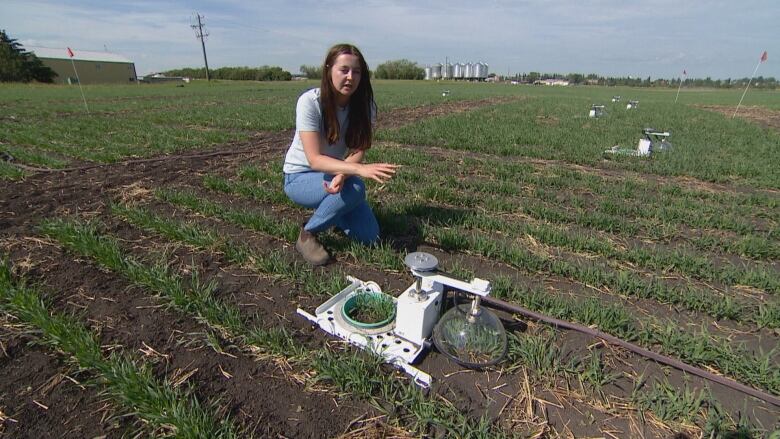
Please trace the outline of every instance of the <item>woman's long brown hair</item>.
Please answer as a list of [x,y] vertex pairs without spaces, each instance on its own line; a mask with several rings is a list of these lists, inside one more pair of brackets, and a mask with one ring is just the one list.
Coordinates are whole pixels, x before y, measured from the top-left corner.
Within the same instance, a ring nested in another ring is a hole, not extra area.
[[331,69],[339,55],[350,54],[358,57],[361,70],[361,78],[357,88],[350,98],[349,102],[348,125],[345,137],[345,142],[348,148],[354,150],[367,150],[371,146],[372,136],[371,114],[375,107],[372,87],[370,81],[370,73],[364,57],[357,47],[349,44],[337,44],[330,48],[323,64],[323,71],[320,90],[320,96],[323,114],[323,119],[327,140],[331,145],[339,139],[340,129],[337,117],[336,91],[332,84]]

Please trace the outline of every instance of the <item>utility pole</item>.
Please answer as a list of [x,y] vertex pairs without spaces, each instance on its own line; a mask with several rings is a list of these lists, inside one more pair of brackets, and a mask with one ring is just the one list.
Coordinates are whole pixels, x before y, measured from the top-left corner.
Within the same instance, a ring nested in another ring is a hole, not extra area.
[[203,54],[207,81],[210,81],[209,71],[205,46],[205,39],[209,34],[203,32],[203,24],[201,20],[203,17],[199,14],[196,13],[198,23],[190,26],[196,30],[196,38],[200,39],[202,47]]

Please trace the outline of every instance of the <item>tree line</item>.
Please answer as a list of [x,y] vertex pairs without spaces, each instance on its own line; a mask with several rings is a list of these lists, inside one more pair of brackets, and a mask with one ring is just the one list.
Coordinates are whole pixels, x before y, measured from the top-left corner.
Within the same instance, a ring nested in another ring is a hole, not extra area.
[[[647,78],[601,76],[594,73],[589,74],[571,73],[567,74],[551,73],[529,72],[506,77],[506,79],[515,80],[525,83],[533,83],[540,80],[549,79],[562,79],[576,85],[630,86],[635,87],[679,87],[681,80],[684,87],[725,88],[744,88],[751,79],[747,77],[741,78],[713,79],[709,77],[703,78],[692,78],[680,77],[671,79],[646,77]],[[777,89],[780,85],[775,77],[767,77],[759,76],[752,79],[751,87],[769,89]]]
[[[374,71],[370,72],[371,78],[382,79],[391,79],[414,80],[424,78],[424,69],[418,66],[417,63],[405,59],[401,59],[386,62],[378,65]],[[311,65],[301,65],[300,70],[301,74],[309,79],[322,79],[322,67]]]
[[[292,74],[284,70],[280,67],[272,66],[262,66],[260,67],[225,67],[209,70],[210,78],[214,79],[233,80],[275,81],[288,81],[292,79]],[[185,68],[169,70],[162,73],[168,76],[175,76],[188,77],[198,79],[206,79],[206,74],[205,67],[203,68]]]
[[[604,76],[593,73],[588,74],[576,73],[561,74],[555,73],[528,72],[503,77],[503,79],[529,83],[546,79],[564,79],[576,85],[628,86],[637,87],[678,87],[681,80],[684,87],[721,88],[744,88],[750,79],[749,77],[740,78],[714,79],[710,77],[702,78],[653,78],[649,76],[644,78]],[[371,78],[384,79],[397,79],[418,80],[424,78],[424,69],[414,62],[404,59],[400,59],[379,64],[371,74]],[[773,77],[758,76],[752,79],[751,87],[762,89],[775,89],[780,88],[780,83]],[[301,65],[300,73],[310,79],[321,79],[322,73],[322,67],[310,65]]]

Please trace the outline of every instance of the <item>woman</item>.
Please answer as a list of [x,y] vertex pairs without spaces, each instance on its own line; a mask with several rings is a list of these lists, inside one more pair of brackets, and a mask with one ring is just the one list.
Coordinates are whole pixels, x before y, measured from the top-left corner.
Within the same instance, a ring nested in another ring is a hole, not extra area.
[[372,126],[376,111],[368,68],[363,56],[355,46],[340,43],[329,50],[323,65],[323,73],[320,88],[307,91],[299,97],[296,109],[296,133],[287,152],[284,165],[284,190],[290,199],[301,206],[315,209],[314,214],[302,227],[295,247],[310,264],[321,265],[328,261],[329,255],[317,239],[317,234],[332,227],[340,228],[349,237],[364,244],[374,243],[379,237],[378,223],[366,200],[363,177],[384,183],[395,173],[396,165],[385,163],[367,164],[362,162],[366,150],[370,148],[372,140]]

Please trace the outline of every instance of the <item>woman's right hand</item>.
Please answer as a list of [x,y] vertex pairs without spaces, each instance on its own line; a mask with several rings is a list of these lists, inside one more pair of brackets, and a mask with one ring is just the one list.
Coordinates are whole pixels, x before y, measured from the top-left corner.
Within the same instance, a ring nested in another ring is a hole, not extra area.
[[370,163],[366,164],[361,164],[358,174],[361,177],[374,180],[381,184],[384,183],[392,177],[399,165],[384,163]]

